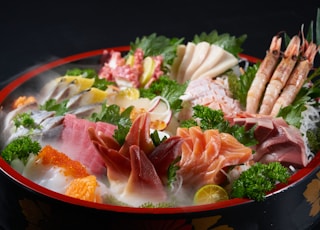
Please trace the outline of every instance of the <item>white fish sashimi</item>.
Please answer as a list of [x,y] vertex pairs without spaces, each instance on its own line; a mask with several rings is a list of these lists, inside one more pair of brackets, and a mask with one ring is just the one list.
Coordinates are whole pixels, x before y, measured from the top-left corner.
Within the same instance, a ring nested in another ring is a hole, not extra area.
[[198,69],[194,72],[190,78],[193,79],[199,78],[203,74],[208,71],[219,63],[219,60],[220,62],[223,56],[224,52],[224,50],[223,49],[216,45],[211,45],[210,48],[209,52],[206,59]]
[[[213,66],[212,68],[205,72],[201,75],[198,76],[198,78],[214,78],[222,74],[233,67],[238,64],[238,59],[236,58],[231,54],[225,51],[224,51],[223,55],[217,65]],[[207,61],[209,61],[208,58]],[[193,80],[192,78],[191,80]]]
[[177,82],[180,83],[184,83],[186,79],[185,76],[186,71],[193,57],[194,51],[196,46],[194,43],[190,42],[186,45],[185,55],[184,53],[184,55],[180,65],[178,71],[176,78]]
[[210,43],[206,42],[201,42],[197,44],[194,50],[193,56],[191,61],[187,68],[185,73],[185,77],[190,80],[190,76],[192,76],[195,71],[200,67],[198,66],[202,66],[203,62],[208,60],[207,58],[208,54],[210,51]]

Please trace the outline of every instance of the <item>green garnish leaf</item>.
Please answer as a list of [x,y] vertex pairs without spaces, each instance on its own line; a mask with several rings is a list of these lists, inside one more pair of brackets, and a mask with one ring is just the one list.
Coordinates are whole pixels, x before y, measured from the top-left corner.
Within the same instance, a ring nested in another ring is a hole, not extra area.
[[164,59],[164,65],[170,65],[174,62],[173,61],[176,56],[176,50],[178,45],[182,44],[184,38],[168,38],[164,36],[160,35],[158,35],[155,33],[149,34],[151,35],[141,37],[141,38],[137,37],[135,41],[130,43],[130,50],[128,54],[134,54],[134,52],[137,48],[141,48],[144,52],[144,57],[149,56],[156,56],[161,55]]
[[275,188],[276,184],[279,182],[283,183],[287,183],[290,176],[290,174],[287,168],[283,166],[278,162],[272,162],[268,164],[263,164],[258,162],[253,165],[247,170],[241,173],[239,178],[235,180],[232,184],[231,196],[235,198],[242,198],[246,197],[257,201],[261,201],[265,200],[265,194]]
[[232,73],[234,72],[228,72],[227,71],[229,88],[231,92],[234,99],[238,100],[242,108],[246,108],[246,102],[247,94],[249,90],[256,73],[259,67],[260,63],[257,63],[247,68],[246,72],[239,77],[234,74]]
[[131,106],[129,107],[124,110],[125,111],[120,112],[120,108],[118,105],[114,104],[108,106],[104,104],[103,103],[100,113],[93,113],[89,119],[90,120],[94,122],[98,122],[99,121],[105,122],[116,125],[117,127],[113,136],[117,141],[121,146],[123,144],[132,124],[132,122],[130,118],[130,114],[132,110],[135,107]]
[[187,128],[199,125],[202,130],[217,129],[221,132],[228,133],[235,137],[239,142],[246,146],[252,146],[258,143],[254,136],[254,132],[255,126],[248,130],[245,130],[244,126],[236,125],[230,125],[230,123],[224,119],[224,113],[220,110],[214,110],[206,106],[197,105],[193,107],[193,118],[186,120],[181,122],[181,127],[185,127]]
[[68,99],[66,99],[59,103],[58,104],[56,99],[49,99],[42,105],[40,105],[40,110],[53,111],[57,112],[56,113],[56,116],[64,115],[68,111],[67,107]]
[[31,117],[31,113],[29,112],[26,112],[18,114],[13,118],[14,125],[17,129],[20,126],[22,126],[29,129],[33,129],[40,128],[40,125],[36,124],[33,118]]
[[3,150],[1,153],[1,155],[6,162],[10,163],[16,159],[20,159],[25,165],[27,161],[30,154],[38,154],[41,149],[41,145],[36,141],[34,141],[28,136],[19,136],[19,137],[10,142]]
[[139,89],[140,93],[140,97],[144,97],[147,98],[152,99],[157,96],[161,96],[163,97],[169,102],[171,110],[176,111],[180,109],[181,109],[181,105],[182,101],[180,97],[185,91],[188,85],[188,82],[181,84],[173,80],[169,79],[169,77],[164,75],[158,79],[151,84],[149,88],[141,88]]
[[205,41],[211,44],[214,44],[222,48],[232,54],[236,57],[243,51],[242,46],[246,39],[247,39],[247,35],[245,34],[241,35],[240,37],[230,36],[230,34],[226,33],[220,34],[215,30],[214,30],[209,33],[204,32],[198,35],[195,35],[193,41],[196,44],[200,42]]

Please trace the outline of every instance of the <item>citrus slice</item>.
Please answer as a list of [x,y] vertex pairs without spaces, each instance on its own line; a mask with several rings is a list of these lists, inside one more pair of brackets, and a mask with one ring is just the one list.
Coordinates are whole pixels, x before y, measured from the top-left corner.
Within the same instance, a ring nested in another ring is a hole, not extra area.
[[199,205],[204,204],[215,203],[219,201],[228,200],[229,198],[228,194],[226,190],[220,186],[215,184],[207,184],[198,189],[194,196],[194,201],[193,199],[194,204]]
[[155,62],[152,57],[148,56],[143,61],[143,73],[140,78],[140,84],[143,86],[150,80],[153,74],[155,67]]
[[119,97],[124,99],[135,100],[139,98],[140,97],[140,93],[138,89],[133,87],[129,87],[119,91],[118,95]]
[[76,198],[88,201],[96,202],[100,202],[99,196],[96,193],[96,188],[98,187],[98,183],[95,176],[91,175],[88,176],[74,179],[70,184],[67,189],[65,193],[65,195],[67,195]]
[[129,55],[126,61],[126,64],[131,66],[131,68],[134,64],[134,56],[133,55]]
[[92,78],[86,78],[78,76],[64,76],[59,78],[56,80],[61,80],[65,81],[69,83],[73,82],[79,87],[79,91],[82,91],[91,88],[94,83],[94,79]]
[[93,103],[99,103],[105,101],[107,97],[107,92],[103,90],[98,89],[98,88],[93,87],[90,89],[90,93],[92,97],[91,98],[90,102]]

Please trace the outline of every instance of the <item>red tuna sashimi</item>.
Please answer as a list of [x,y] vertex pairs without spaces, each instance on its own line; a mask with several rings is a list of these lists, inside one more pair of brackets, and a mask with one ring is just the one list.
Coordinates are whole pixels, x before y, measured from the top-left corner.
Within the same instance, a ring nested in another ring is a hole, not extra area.
[[125,189],[124,194],[130,196],[143,197],[146,201],[159,202],[165,201],[167,196],[162,183],[153,165],[148,158],[144,152],[140,150],[139,146],[134,145],[130,147],[131,170],[132,168],[131,173],[129,178],[128,183]]
[[[113,138],[109,138],[103,134],[95,132],[95,128],[89,127],[88,132],[91,140],[98,152],[102,157],[107,168],[107,174],[109,180],[122,182],[128,180],[131,170],[131,165],[130,158],[124,155],[119,153],[117,146]],[[115,146],[117,148],[111,148]]]
[[94,146],[94,145],[90,139],[88,132],[89,127],[94,128],[97,132],[101,132],[108,136],[112,136],[116,127],[114,125],[102,122],[92,122],[84,119],[80,119],[75,116],[76,115],[70,114],[65,115],[63,124],[64,128],[62,132],[61,139],[62,141],[60,150],[70,157],[71,159],[76,160],[80,162],[88,168],[92,173],[96,175],[103,174],[106,172],[106,169],[104,161]]

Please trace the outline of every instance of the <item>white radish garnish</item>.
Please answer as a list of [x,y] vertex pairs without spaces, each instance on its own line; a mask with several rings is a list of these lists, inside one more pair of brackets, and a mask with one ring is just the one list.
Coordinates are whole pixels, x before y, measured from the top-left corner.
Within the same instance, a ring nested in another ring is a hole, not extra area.
[[157,96],[152,100],[154,105],[156,106],[149,108],[148,112],[150,113],[151,117],[151,121],[154,120],[161,120],[165,122],[167,124],[170,122],[172,114],[172,111],[171,111],[169,102],[164,98],[160,96]]

